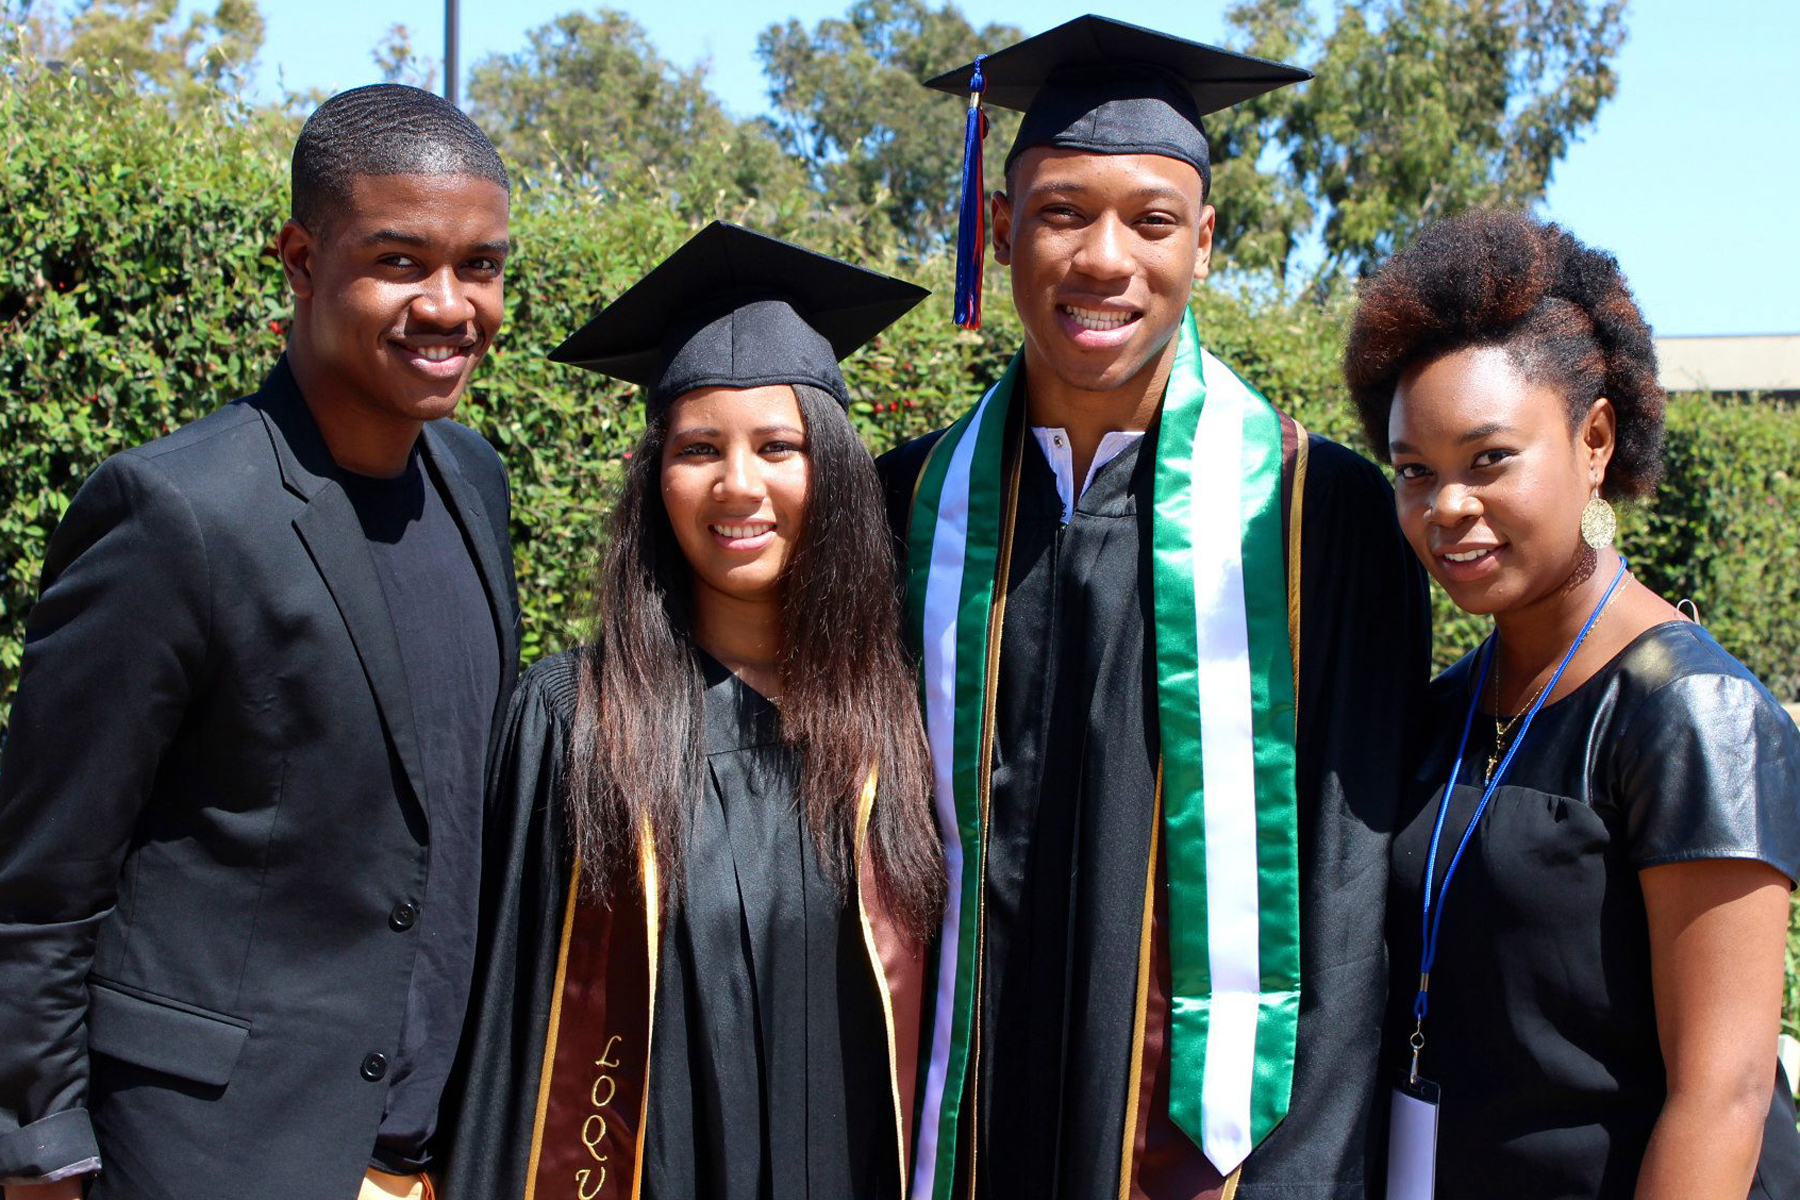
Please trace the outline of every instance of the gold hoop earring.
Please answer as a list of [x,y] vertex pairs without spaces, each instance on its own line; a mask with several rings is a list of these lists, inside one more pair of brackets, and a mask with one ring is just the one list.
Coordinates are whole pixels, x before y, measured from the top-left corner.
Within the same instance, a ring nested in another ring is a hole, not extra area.
[[1616,517],[1613,507],[1604,499],[1595,494],[1583,509],[1580,524],[1581,537],[1588,546],[1597,550],[1612,545],[1616,534]]

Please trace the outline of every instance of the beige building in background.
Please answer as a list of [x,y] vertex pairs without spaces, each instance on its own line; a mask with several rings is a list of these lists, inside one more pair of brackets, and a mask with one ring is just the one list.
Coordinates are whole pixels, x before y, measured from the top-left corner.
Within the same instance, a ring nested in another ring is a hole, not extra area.
[[1765,393],[1781,399],[1800,399],[1800,334],[1777,335],[1730,335],[1656,338],[1661,385],[1670,392]]

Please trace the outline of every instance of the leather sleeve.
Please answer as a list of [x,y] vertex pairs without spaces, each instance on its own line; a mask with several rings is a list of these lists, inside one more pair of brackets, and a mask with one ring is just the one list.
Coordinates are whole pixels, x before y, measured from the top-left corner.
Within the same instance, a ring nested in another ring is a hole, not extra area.
[[205,547],[193,510],[152,459],[129,452],[104,463],[80,490],[50,540],[39,600],[28,618],[20,682],[0,763],[0,1031],[0,1178],[29,1179],[53,1175],[98,1155],[87,1113],[87,979],[98,929],[115,906],[119,872],[166,747],[176,732],[205,665],[210,597]]
[[1702,859],[1741,858],[1766,862],[1794,880],[1800,879],[1800,731],[1763,688],[1745,674],[1687,674],[1662,684],[1646,697],[1622,729],[1614,754],[1614,797],[1624,810],[1629,852],[1638,868]]

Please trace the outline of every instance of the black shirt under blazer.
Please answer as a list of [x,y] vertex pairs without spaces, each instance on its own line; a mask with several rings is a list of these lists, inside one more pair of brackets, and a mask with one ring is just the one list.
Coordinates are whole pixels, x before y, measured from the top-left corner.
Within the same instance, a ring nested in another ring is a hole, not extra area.
[[[422,763],[398,644],[361,526],[284,359],[256,393],[162,439],[109,458],[83,486],[51,538],[0,773],[0,1178],[33,1178],[100,1155],[91,1200],[330,1199],[355,1196],[376,1135],[416,954],[410,905],[430,904]],[[501,666],[495,726],[516,672],[519,613],[507,537],[509,500],[501,461],[476,433],[445,419],[424,427],[422,453],[464,532],[496,619]]]

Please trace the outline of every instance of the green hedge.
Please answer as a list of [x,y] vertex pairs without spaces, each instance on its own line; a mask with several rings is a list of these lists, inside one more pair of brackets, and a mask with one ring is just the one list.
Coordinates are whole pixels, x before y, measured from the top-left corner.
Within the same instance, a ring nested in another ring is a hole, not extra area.
[[1764,401],[1679,395],[1670,401],[1665,479],[1654,502],[1629,531],[1629,551],[1641,555],[1643,580],[1668,598],[1692,597],[1712,635],[1754,669],[1784,702],[1800,699],[1800,497],[1800,409]]
[[280,341],[273,329],[289,308],[270,248],[281,189],[280,161],[264,139],[207,111],[172,129],[168,114],[133,100],[108,101],[72,78],[47,78],[28,88],[0,73],[0,247],[0,379],[0,726],[16,684],[23,619],[34,596],[45,540],[81,481],[107,453],[159,435],[241,391],[265,369]]
[[[287,146],[241,114],[202,110],[175,121],[157,104],[106,92],[103,79],[24,75],[0,62],[0,244],[11,251],[0,259],[0,731],[16,685],[24,628],[49,534],[81,481],[108,453],[152,438],[253,388],[279,352],[288,303],[271,241],[285,214]],[[461,414],[500,448],[515,484],[514,539],[525,612],[525,653],[533,658],[578,636],[606,500],[642,418],[630,390],[547,362],[544,352],[691,232],[663,197],[606,195],[561,181],[523,189],[514,201],[515,254],[508,267],[507,325]],[[1624,513],[1624,543],[1643,579],[1668,597],[1693,597],[1717,638],[1788,700],[1800,695],[1800,487],[1789,473],[1800,460],[1800,412],[1770,405],[1678,397],[1670,404],[1668,478],[1653,502]],[[941,297],[921,307],[848,365],[859,428],[877,449],[948,422],[998,373],[1019,335],[999,271],[992,271],[983,332],[950,329]],[[1359,443],[1337,371],[1344,310],[1258,301],[1210,286],[1194,302],[1208,344],[1314,430]],[[906,274],[947,295],[951,265],[941,256],[904,264],[840,213],[774,230]],[[1486,624],[1455,611],[1437,595],[1439,664],[1451,661],[1483,636]]]

